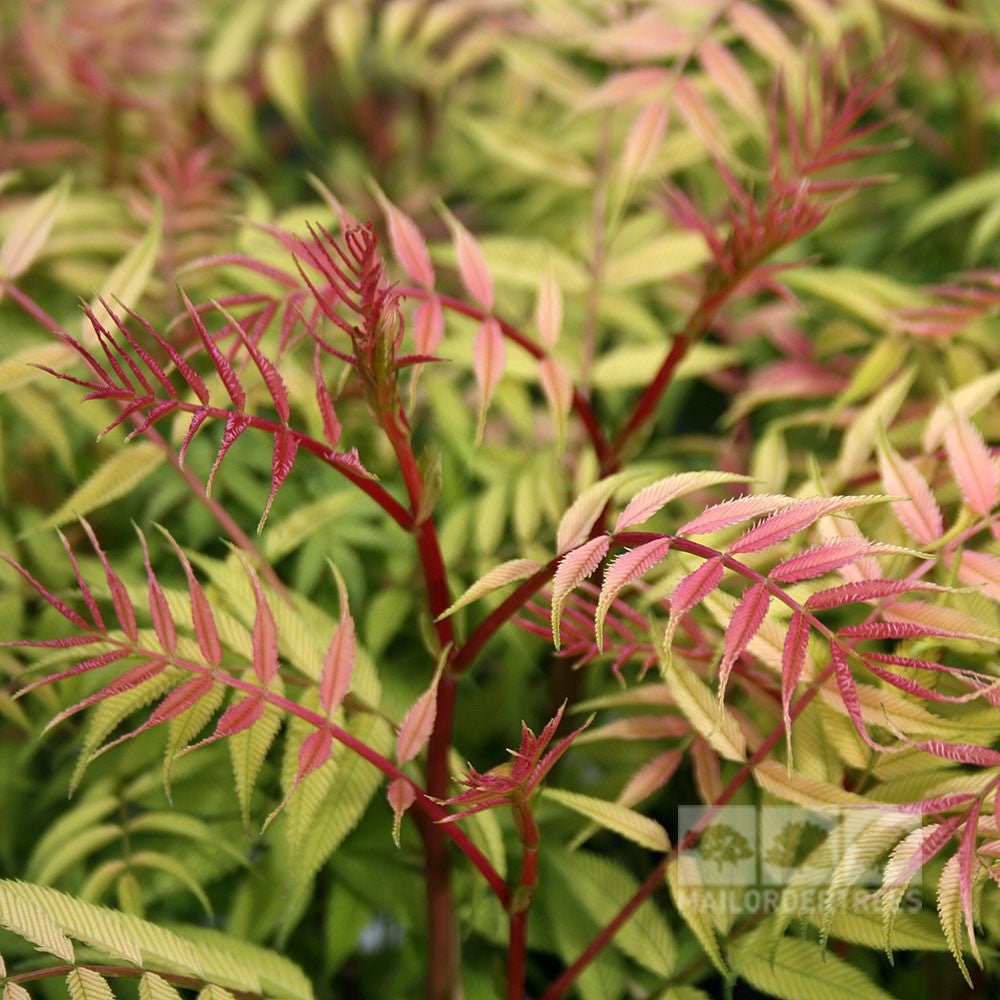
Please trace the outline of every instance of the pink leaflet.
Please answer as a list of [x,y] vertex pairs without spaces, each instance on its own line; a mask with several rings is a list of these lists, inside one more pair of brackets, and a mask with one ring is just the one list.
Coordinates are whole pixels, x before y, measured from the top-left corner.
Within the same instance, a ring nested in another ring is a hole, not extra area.
[[332,750],[332,735],[329,729],[324,728],[316,730],[304,739],[299,750],[297,770],[294,784],[298,785],[305,777],[324,764],[330,758]]
[[677,534],[683,535],[694,534],[708,534],[750,519],[772,513],[801,502],[785,496],[773,495],[747,495],[711,506],[679,528]]
[[435,273],[427,249],[426,243],[417,226],[409,216],[383,197],[380,201],[388,222],[390,238],[394,253],[409,278],[419,285],[429,289],[433,288],[435,283]]
[[206,328],[200,316],[183,291],[182,296],[186,309],[205,348],[212,362],[232,401],[238,410],[243,411],[246,401],[246,395],[235,372],[226,356],[220,351],[213,338]]
[[340,591],[340,623],[334,632],[325,655],[320,683],[320,701],[323,708],[328,715],[342,702],[347,693],[353,672],[356,650],[355,624],[349,610],[346,592],[337,580]]
[[573,385],[564,367],[554,357],[546,356],[539,363],[539,376],[543,390],[556,417],[561,426],[572,408],[573,400]]
[[668,70],[658,67],[645,67],[613,73],[598,87],[578,102],[578,110],[590,110],[621,105],[661,85],[668,77]]
[[211,690],[215,682],[212,677],[198,676],[186,682],[166,695],[140,729],[141,731],[170,720],[176,717],[192,707],[205,695]]
[[673,631],[677,623],[684,614],[702,600],[717,587],[723,576],[724,570],[721,557],[715,557],[708,560],[679,582],[670,598],[670,622],[669,631]]
[[494,303],[494,294],[493,279],[481,249],[467,229],[456,221],[452,225],[453,238],[461,280],[465,288],[476,301],[488,311],[492,310]]
[[743,480],[747,478],[733,474],[715,471],[678,473],[664,478],[639,491],[629,502],[616,521],[615,533],[640,523],[651,517],[670,501],[702,488],[720,483]]
[[168,340],[159,335],[147,319],[125,306],[127,312],[142,325],[152,338],[156,341],[169,357],[195,395],[203,405],[208,405],[210,397],[208,390],[200,376]]
[[833,496],[796,501],[790,508],[774,514],[748,531],[728,547],[727,551],[734,554],[755,552],[781,542],[825,516],[851,507],[872,502],[871,497],[841,497]]
[[257,575],[247,568],[255,594],[256,606],[255,620],[252,635],[252,653],[254,671],[265,688],[276,674],[279,667],[278,637],[275,619],[260,585]]
[[723,700],[730,673],[737,659],[757,632],[769,608],[771,596],[763,582],[756,582],[746,589],[734,611],[725,635],[723,656],[719,668],[719,699]]
[[606,571],[595,617],[595,630],[599,645],[603,650],[603,624],[608,610],[620,591],[626,586],[642,576],[653,566],[664,558],[669,551],[671,539],[665,538],[651,541],[624,553],[614,560]]
[[641,111],[634,121],[626,138],[622,159],[622,175],[631,181],[650,164],[663,141],[669,121],[669,106],[664,100],[653,100]]
[[144,533],[136,526],[136,530],[140,540],[144,556],[145,567],[147,571],[149,604],[153,625],[162,648],[168,652],[173,652],[176,647],[177,638],[175,624],[162,588],[152,570],[147,543]]
[[804,612],[796,611],[791,619],[783,647],[781,688],[782,714],[786,738],[790,746],[791,734],[791,702],[802,674],[808,646],[810,623]]
[[635,805],[666,784],[677,770],[684,757],[684,752],[679,748],[674,748],[659,755],[646,763],[631,778],[619,796],[619,802],[628,807]]
[[444,330],[444,316],[440,300],[437,296],[431,295],[421,302],[415,312],[413,326],[413,337],[418,352],[432,354],[436,351],[441,341]]
[[389,783],[387,790],[387,798],[394,812],[393,837],[397,847],[400,847],[399,832],[402,817],[416,799],[416,792],[411,782],[404,778],[397,778]]
[[250,425],[250,417],[242,413],[233,413],[228,416],[219,449],[209,475],[206,487],[207,492],[210,497],[215,476],[223,458],[231,446]]
[[877,751],[885,751],[887,748],[872,739],[864,722],[861,703],[857,691],[854,679],[849,668],[845,651],[839,642],[835,641],[830,644],[832,662],[839,691],[844,704],[857,732],[868,746]]
[[[995,600],[1000,600],[1000,559],[989,554],[970,550],[963,550],[961,554],[957,574],[961,582],[974,586],[979,586]],[[946,564],[950,567],[952,560],[946,560]]]
[[975,932],[973,912],[973,880],[977,863],[975,849],[977,838],[977,831],[981,800],[976,799],[972,804],[965,825],[957,853],[958,863],[960,893],[967,934],[975,951]]
[[[123,630],[130,640],[136,641],[138,633],[136,614],[126,588],[118,576],[114,573],[89,524],[84,518],[80,521],[104,569],[117,618]],[[81,619],[75,616],[78,624],[85,629],[89,628]],[[36,588],[45,596],[45,592],[36,584]],[[29,577],[29,582],[35,582]]]
[[68,541],[62,531],[57,529],[57,533],[70,561],[84,600],[89,610],[96,629],[101,632],[107,632],[96,601],[90,589],[82,576],[74,553]]
[[821,545],[802,552],[776,565],[769,575],[773,581],[785,583],[795,583],[820,576],[849,564],[862,557],[880,551],[882,547],[862,539],[845,539]]
[[317,403],[321,415],[324,434],[324,438],[331,447],[336,448],[341,436],[341,424],[335,413],[331,397],[322,374],[320,348],[317,343],[314,354],[314,369]]
[[278,490],[290,473],[294,463],[298,448],[298,440],[294,432],[286,427],[282,427],[275,434],[272,464],[272,479],[270,492],[257,529],[259,534],[263,528]]
[[916,871],[933,858],[945,847],[964,818],[961,814],[950,817],[942,823],[919,828],[909,835],[897,848],[912,838],[920,839],[920,846],[901,873],[888,888],[894,888],[907,883]]
[[998,471],[980,434],[965,416],[956,416],[945,432],[944,443],[948,460],[965,501],[972,510],[983,516],[988,515],[996,502],[998,489]]
[[501,328],[498,321],[493,317],[488,317],[481,325],[477,334],[474,347],[474,369],[480,388],[483,411],[487,407],[503,374],[506,350]]
[[171,544],[186,573],[189,586],[189,593],[193,626],[199,646],[208,664],[216,668],[222,660],[222,650],[211,607],[203,589],[197,580],[187,556],[167,530],[161,526],[160,530]]
[[[163,661],[151,661],[130,669],[97,692],[58,713],[46,724],[45,731],[47,731],[71,716],[104,699],[131,689],[146,681],[160,672],[166,667]],[[71,672],[76,672],[85,664],[80,664],[71,671],[64,672],[59,676],[66,676]],[[59,678],[50,677],[39,683],[49,683]],[[107,658],[104,664],[94,664],[94,668],[115,661]],[[124,655],[131,655],[131,651],[124,651]],[[25,692],[38,684],[23,689]],[[121,655],[113,659],[122,659]]]
[[811,610],[821,610],[857,602],[875,600],[915,590],[936,591],[947,589],[926,581],[901,579],[902,580],[869,580],[853,582],[819,591],[811,595],[807,600],[805,606]]
[[179,460],[182,468],[186,460],[186,454],[192,439],[209,415],[206,409],[201,409],[194,412],[192,415],[191,421],[183,439],[179,453]]
[[964,633],[941,629],[930,626],[901,621],[883,621],[866,623],[855,626],[848,626],[839,630],[838,635],[844,638],[877,639],[891,638],[895,639],[931,636],[938,636],[954,638],[975,638]]
[[879,467],[883,485],[888,494],[910,497],[910,501],[893,501],[891,506],[900,523],[918,542],[928,546],[936,542],[943,536],[943,524],[941,512],[924,477],[914,464],[904,459],[890,448],[879,448]]
[[241,324],[222,310],[234,327],[245,348],[253,360],[271,396],[278,414],[282,422],[287,424],[290,417],[290,409],[286,387],[280,374],[275,366],[260,350],[256,343],[244,330]]
[[259,695],[253,695],[237,702],[228,707],[220,717],[212,734],[185,749],[185,753],[195,750],[248,729],[262,716],[265,703],[264,697]]
[[[109,651],[79,662],[73,666],[55,674],[46,675],[20,689],[17,696],[25,694],[40,687],[55,683],[66,678],[103,667],[132,655],[132,649],[118,649]],[[27,644],[21,643],[15,643],[19,646]]]
[[398,732],[396,752],[398,762],[402,764],[416,757],[427,744],[432,733],[436,717],[436,704],[438,677],[436,673],[428,689],[422,693],[406,714]]
[[[21,575],[49,604],[65,618],[73,624],[87,631],[91,630],[87,622],[60,599],[47,590],[23,567],[15,560],[5,553],[0,553],[0,557]],[[91,639],[87,641],[95,641]]]
[[560,645],[560,622],[563,608],[571,592],[594,571],[609,549],[611,540],[609,536],[603,535],[586,542],[564,555],[560,561],[554,577],[552,586],[551,619],[554,646],[557,650]]
[[740,63],[725,46],[711,39],[707,39],[698,46],[698,60],[706,73],[732,104],[753,120],[763,122],[766,114],[758,96],[756,88],[749,75]]
[[916,748],[943,759],[986,767],[997,767],[1000,763],[1000,752],[988,748],[966,743],[952,743],[939,740],[915,741],[912,745]]

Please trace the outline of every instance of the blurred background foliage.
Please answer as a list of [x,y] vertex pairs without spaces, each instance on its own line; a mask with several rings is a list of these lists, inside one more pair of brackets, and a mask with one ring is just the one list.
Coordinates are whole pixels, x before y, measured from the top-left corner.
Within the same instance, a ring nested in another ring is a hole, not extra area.
[[[80,299],[113,294],[167,331],[180,308],[178,285],[199,301],[256,288],[238,268],[199,265],[200,257],[238,251],[288,266],[287,254],[254,224],[334,223],[334,195],[356,218],[381,220],[377,190],[413,217],[429,239],[441,289],[460,291],[447,228],[435,209],[442,200],[478,238],[497,282],[497,314],[530,330],[538,276],[550,267],[567,300],[559,356],[610,421],[620,422],[698,294],[692,276],[709,257],[703,238],[677,225],[662,205],[667,183],[678,185],[709,218],[719,218],[727,195],[715,163],[724,162],[750,191],[767,182],[769,89],[780,76],[800,102],[810,64],[827,58],[846,84],[877,63],[895,81],[868,116],[889,119],[888,145],[858,168],[885,179],[839,204],[819,230],[783,252],[792,299],[744,295],[688,358],[652,429],[644,458],[665,471],[706,466],[752,473],[770,491],[793,491],[819,462],[833,490],[868,472],[872,449],[843,459],[851,424],[904,415],[902,437],[915,439],[942,381],[959,385],[1000,366],[1000,333],[989,309],[958,336],[919,335],[904,319],[937,300],[929,288],[968,268],[1000,267],[1000,7],[992,0],[638,0],[618,3],[581,0],[30,0],[0,5],[0,240],[32,218],[49,226],[28,260],[0,260],[6,277],[70,332],[81,330]],[[0,869],[161,920],[211,924],[258,942],[279,943],[310,971],[323,997],[411,997],[422,977],[420,851],[410,832],[397,853],[388,845],[389,809],[378,795],[309,893],[294,889],[286,818],[262,836],[244,833],[225,750],[212,748],[175,764],[170,811],[160,782],[162,737],[150,733],[93,764],[71,803],[65,800],[83,732],[74,721],[37,740],[65,693],[47,689],[15,704],[8,693],[22,667],[3,650],[0,657]],[[0,300],[0,545],[56,590],[73,582],[53,525],[78,538],[73,514],[84,506],[121,576],[142,580],[142,557],[129,522],[161,522],[192,551],[223,559],[219,527],[154,443],[123,445],[121,431],[94,441],[110,414],[25,365],[48,361],[53,339],[8,291]],[[547,553],[561,511],[597,470],[574,430],[561,449],[532,363],[511,353],[484,444],[476,449],[470,322],[450,315],[440,353],[457,364],[424,368],[415,405],[443,476],[441,538],[450,571],[469,583],[501,559]],[[397,718],[426,682],[412,545],[366,499],[321,465],[299,461],[258,544],[283,578],[331,617],[337,601],[327,559],[344,573],[365,646],[378,668],[384,711]],[[570,690],[596,696],[617,689],[609,673],[542,669],[549,649],[529,633],[506,629],[462,689],[455,744],[477,764],[501,758],[523,719],[543,720]],[[480,886],[460,880],[470,1000],[490,996],[506,929]],[[227,458],[214,495],[248,533],[257,522],[270,475],[270,452],[244,438]],[[894,996],[968,996],[946,953],[888,963],[844,946]],[[531,921],[532,948],[571,959],[597,926],[599,904],[582,912],[572,892],[548,890],[539,904],[550,918]],[[646,750],[624,741],[613,757],[582,746],[567,763],[593,794],[613,798]],[[0,639],[52,634],[52,613],[0,569]],[[360,408],[342,410],[344,437],[374,472],[391,475],[391,456]],[[586,998],[619,996],[627,956],[613,951],[579,987]],[[279,765],[267,763],[253,804],[254,832],[280,793]],[[701,793],[685,771],[652,812],[673,832],[670,803]],[[210,439],[196,438],[187,461],[203,480],[214,454]],[[915,388],[910,403],[879,395],[900,372]],[[310,373],[290,360],[292,398],[308,398]],[[1000,941],[1000,916],[986,919],[987,942]],[[180,586],[160,544],[153,559]],[[775,366],[794,359],[800,385]]]

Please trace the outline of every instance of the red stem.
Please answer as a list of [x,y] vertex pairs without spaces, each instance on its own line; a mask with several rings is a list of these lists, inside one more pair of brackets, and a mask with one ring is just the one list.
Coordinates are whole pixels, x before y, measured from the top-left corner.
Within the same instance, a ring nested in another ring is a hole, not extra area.
[[523,857],[519,887],[510,905],[508,963],[507,1000],[524,1000],[525,992],[528,914],[537,883],[538,865],[539,832],[528,805],[522,802],[518,804],[515,816],[517,820],[523,846]]

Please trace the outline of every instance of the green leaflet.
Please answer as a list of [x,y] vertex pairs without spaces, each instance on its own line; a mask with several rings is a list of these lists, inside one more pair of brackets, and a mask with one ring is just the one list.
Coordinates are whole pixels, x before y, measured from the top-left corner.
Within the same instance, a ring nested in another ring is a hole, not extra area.
[[78,967],[70,970],[66,978],[67,989],[72,1000],[115,1000],[114,995],[107,981],[98,973],[90,969]]
[[66,173],[56,184],[38,196],[19,214],[0,247],[0,278],[15,279],[28,270],[43,247],[59,214],[72,184],[72,176]]
[[180,994],[165,980],[154,973],[146,972],[141,978],[139,984],[139,1000],[180,1000]]
[[226,696],[227,690],[225,686],[217,684],[203,696],[191,707],[169,722],[169,734],[163,762],[163,775],[164,785],[169,791],[170,783],[170,774],[176,755],[192,742],[213,717]]
[[[598,925],[606,925],[638,889],[638,881],[620,865],[594,853],[581,850],[570,852],[546,845],[545,851],[546,863],[556,869],[569,896],[578,901]],[[668,923],[653,901],[647,899],[612,939],[616,947],[641,965],[660,976],[668,978],[676,969],[676,945]]]
[[555,801],[608,829],[650,850],[664,852],[671,850],[668,835],[661,825],[633,810],[615,803],[568,791],[549,788],[544,788],[542,793],[545,798]]
[[770,958],[764,942],[770,929],[764,927],[735,940],[730,953],[734,972],[757,989],[784,1000],[894,1000],[891,996],[874,983],[862,972],[829,952],[824,954],[817,944],[793,938],[782,938]]
[[1000,171],[994,170],[978,174],[970,179],[959,181],[940,194],[927,200],[911,216],[903,232],[903,239],[909,242],[917,239],[939,226],[986,206],[1000,198]]
[[695,858],[686,853],[671,858],[666,871],[666,881],[676,908],[694,934],[705,953],[719,972],[728,980],[732,976],[722,956],[710,916],[709,899]]
[[970,988],[974,986],[963,956],[964,920],[962,910],[960,877],[958,861],[958,855],[954,855],[947,862],[941,874],[937,889],[937,907],[940,924],[949,949]]
[[672,696],[681,712],[720,755],[729,760],[742,761],[746,755],[746,744],[742,731],[733,717],[702,680],[679,656],[660,658]]
[[75,955],[72,943],[59,926],[46,912],[31,900],[23,898],[13,891],[10,883],[0,881],[0,924],[31,943],[39,950],[55,955],[69,962],[75,961]]
[[63,504],[34,530],[41,530],[63,525],[107,505],[125,495],[146,478],[165,460],[164,451],[158,445],[148,442],[140,442],[117,452],[80,485]]
[[[244,826],[250,830],[250,808],[253,789],[267,754],[281,725],[283,716],[280,709],[268,702],[264,706],[262,716],[247,729],[233,735],[227,740],[237,795],[240,805]],[[276,676],[271,685],[278,685],[278,693],[281,693],[280,677]]]

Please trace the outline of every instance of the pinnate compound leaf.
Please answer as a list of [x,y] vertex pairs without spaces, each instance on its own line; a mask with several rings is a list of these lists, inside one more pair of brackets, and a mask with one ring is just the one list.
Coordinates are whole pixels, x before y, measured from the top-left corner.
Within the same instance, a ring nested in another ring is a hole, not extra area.
[[561,554],[570,549],[575,548],[587,539],[588,535],[604,508],[620,487],[636,477],[637,473],[627,471],[611,475],[593,484],[582,492],[566,511],[561,520],[557,530],[557,554]]
[[553,582],[551,608],[551,621],[554,644],[557,650],[560,646],[560,625],[563,609],[572,591],[595,570],[609,549],[611,540],[609,536],[603,535],[583,543],[563,556],[556,571]]
[[661,825],[637,812],[621,805],[573,792],[545,787],[542,794],[548,799],[555,801],[595,822],[601,826],[653,851],[665,852],[670,850],[669,837]]
[[603,627],[607,613],[615,599],[622,589],[642,576],[668,554],[671,542],[670,538],[662,538],[645,543],[620,555],[608,568],[606,572],[595,615],[595,633],[599,649],[603,649]]
[[884,488],[890,493],[910,498],[909,500],[893,501],[892,508],[899,521],[912,537],[922,544],[930,545],[940,540],[943,534],[943,524],[941,512],[924,477],[913,463],[901,457],[886,441],[878,446],[879,469]]
[[531,576],[542,567],[537,561],[530,559],[513,559],[496,566],[468,588],[456,601],[439,616],[438,620],[448,617],[460,609],[499,588]]
[[739,497],[710,507],[677,529],[678,535],[701,534],[708,534],[739,523],[773,513],[801,502],[786,496],[760,494]]
[[982,516],[988,515],[996,503],[999,481],[997,467],[979,432],[966,417],[956,416],[944,434],[945,452],[964,500],[971,509]]
[[722,658],[719,668],[719,699],[723,701],[730,673],[736,661],[757,632],[769,608],[771,597],[766,585],[761,581],[752,585],[745,590],[735,610],[731,621],[726,631]]
[[738,481],[747,482],[749,477],[730,473],[713,471],[677,473],[662,479],[639,491],[629,502],[617,519],[614,531],[618,532],[643,522],[651,517],[670,501],[694,491],[722,483]]

